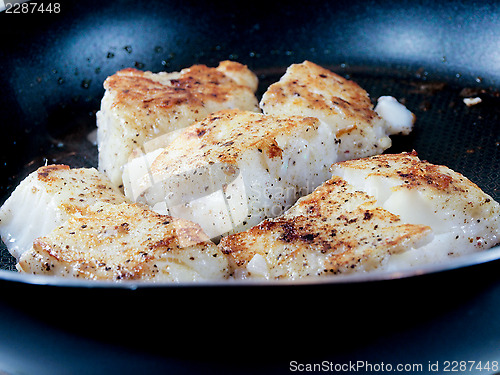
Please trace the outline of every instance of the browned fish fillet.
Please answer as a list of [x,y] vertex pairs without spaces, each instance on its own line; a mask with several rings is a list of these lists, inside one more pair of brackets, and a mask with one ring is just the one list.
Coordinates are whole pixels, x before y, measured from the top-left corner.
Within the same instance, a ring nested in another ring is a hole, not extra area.
[[335,137],[327,126],[316,118],[295,116],[269,116],[242,110],[224,110],[213,113],[205,119],[183,130],[177,139],[152,157],[150,161],[146,160],[147,168],[140,168],[139,159],[127,164],[124,170],[125,193],[130,199],[144,203],[158,210],[167,209],[170,215],[196,221],[212,238],[228,232],[234,233],[257,224],[265,218],[277,216],[292,205],[301,196],[307,194],[330,177],[329,167],[336,159]]
[[357,190],[341,178],[333,177],[309,195],[302,198],[281,217],[267,220],[249,230],[223,238],[219,245],[223,252],[228,255],[236,278],[264,277],[271,279],[295,279],[311,276],[321,276],[373,270],[383,265],[392,254],[396,254],[421,245],[429,240],[430,228],[423,225],[404,224],[399,217],[377,206],[374,198]]
[[162,72],[157,74],[129,68],[122,70],[107,78],[104,84],[106,91],[102,101],[101,108],[97,115],[99,159],[99,170],[108,175],[112,182],[118,186],[122,184],[122,173],[121,169],[135,149],[140,148],[148,141],[189,125],[204,118],[209,114],[218,110],[231,108],[258,111],[258,104],[254,93],[257,87],[257,77],[245,66],[236,62],[222,61],[217,68],[211,68],[204,65],[196,65],[178,72],[168,73]]
[[[260,105],[264,114],[279,115],[295,115],[315,117],[325,122],[331,127],[339,142],[338,155],[337,161],[346,160],[380,154],[392,145],[389,135],[398,133],[407,134],[411,131],[415,119],[414,115],[400,104],[397,105],[391,101],[385,100],[383,104],[384,114],[393,115],[390,121],[385,121],[374,109],[370,99],[368,93],[355,82],[344,78],[333,72],[309,61],[305,61],[300,64],[292,64],[280,80],[270,86],[263,96]],[[392,120],[395,114],[397,120]]]
[[228,277],[228,263],[226,258],[214,244],[210,242],[199,226],[191,222],[158,214],[139,205],[125,203],[117,205],[105,203],[98,203],[87,209],[86,215],[73,215],[69,220],[46,236],[36,239],[31,250],[25,253],[19,261],[18,269],[22,272],[99,280],[140,280],[177,282],[222,279]]
[[490,248],[500,242],[500,204],[463,175],[445,166],[432,164],[419,159],[415,151],[411,153],[388,154],[334,164],[332,168],[333,174],[341,177],[362,191],[373,196],[377,201],[378,205],[401,217],[404,222],[408,223],[429,225],[433,229],[434,239],[424,247],[392,257],[388,265],[389,268],[397,269],[408,265],[413,266],[425,263],[434,263],[444,261],[452,257]]
[[102,174],[93,168],[79,168],[72,169],[66,165],[48,165],[38,169],[25,178],[18,186],[0,209],[0,234],[10,253],[18,259],[26,251],[31,248],[34,239],[40,236],[45,235],[68,219],[73,213],[83,213],[89,205],[99,202],[105,202],[119,204],[127,201],[124,195]]

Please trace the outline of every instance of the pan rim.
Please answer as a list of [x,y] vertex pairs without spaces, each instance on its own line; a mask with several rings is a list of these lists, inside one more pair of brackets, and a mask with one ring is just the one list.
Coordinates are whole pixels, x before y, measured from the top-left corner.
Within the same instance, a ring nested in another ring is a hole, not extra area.
[[435,275],[441,273],[446,273],[456,270],[470,268],[484,264],[500,261],[500,244],[489,249],[478,252],[462,255],[442,263],[434,264],[426,264],[416,267],[407,267],[399,270],[385,271],[375,271],[325,277],[315,277],[292,280],[277,280],[255,279],[233,280],[211,280],[183,282],[177,282],[127,281],[120,282],[103,280],[95,280],[68,278],[57,276],[24,274],[14,271],[0,270],[0,282],[5,281],[25,285],[79,289],[109,289],[130,290],[187,288],[194,289],[214,287],[218,288],[249,287],[312,286],[364,284],[379,282],[389,282],[404,279],[417,278],[421,276]]

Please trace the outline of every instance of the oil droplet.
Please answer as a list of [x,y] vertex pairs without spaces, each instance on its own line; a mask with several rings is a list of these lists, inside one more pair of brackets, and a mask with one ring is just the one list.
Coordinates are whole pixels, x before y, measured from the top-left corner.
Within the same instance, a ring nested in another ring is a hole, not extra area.
[[143,69],[144,67],[144,63],[139,62],[135,62],[134,65],[137,69]]
[[91,81],[90,79],[86,79],[81,82],[81,87],[84,89],[88,89],[90,85]]
[[116,57],[114,56],[116,55],[112,52],[108,52],[106,57],[109,59],[112,58]]
[[124,47],[124,49],[127,53],[131,54],[132,52],[133,51],[131,46],[129,45],[128,45]]
[[167,67],[169,67],[171,62],[175,56],[175,53],[169,53],[168,57],[161,61],[162,66]]
[[60,85],[62,85],[64,83],[64,79],[61,77],[60,77],[57,79],[57,83]]

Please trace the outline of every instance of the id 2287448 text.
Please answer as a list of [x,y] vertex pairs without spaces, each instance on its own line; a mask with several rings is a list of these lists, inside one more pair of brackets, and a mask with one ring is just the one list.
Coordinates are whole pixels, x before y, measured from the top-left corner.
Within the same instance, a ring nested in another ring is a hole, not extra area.
[[31,2],[23,2],[25,3],[17,2],[5,2],[4,0],[0,0],[0,11],[4,9],[6,14],[33,14],[37,13],[41,14],[46,13],[54,13],[56,14],[61,12],[61,4],[57,3]]

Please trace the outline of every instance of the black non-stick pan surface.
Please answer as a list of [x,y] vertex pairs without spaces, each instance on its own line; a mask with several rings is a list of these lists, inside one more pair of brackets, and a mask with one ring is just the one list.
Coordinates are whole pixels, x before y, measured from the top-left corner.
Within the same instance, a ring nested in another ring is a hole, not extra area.
[[[231,59],[247,64],[260,78],[259,96],[292,63],[310,60],[358,82],[374,98],[392,94],[418,116],[414,133],[407,137],[395,137],[391,152],[416,150],[422,158],[436,164],[444,164],[467,176],[495,199],[500,200],[499,168],[500,154],[500,6],[499,2],[433,1],[309,1],[243,2],[199,1],[108,1],[42,2],[44,12],[32,5],[0,13],[0,118],[2,129],[0,140],[0,194],[3,202],[21,179],[44,163],[65,163],[75,167],[97,166],[97,150],[86,138],[95,127],[95,117],[103,94],[102,81],[124,66],[153,71],[173,71],[198,63],[216,66],[220,60]],[[500,249],[461,259],[443,268],[433,267],[406,273],[300,283],[176,285],[107,284],[25,276],[13,271],[14,261],[2,244],[0,256],[0,374],[284,374],[313,368],[322,373],[374,372],[433,373],[453,372],[487,374],[500,373]],[[480,96],[482,103],[468,108],[462,99]]]

